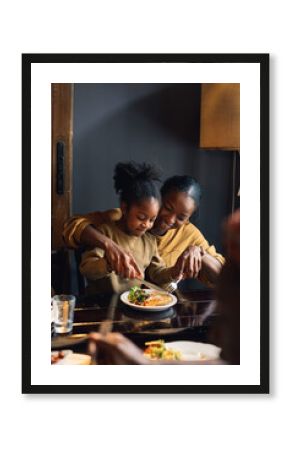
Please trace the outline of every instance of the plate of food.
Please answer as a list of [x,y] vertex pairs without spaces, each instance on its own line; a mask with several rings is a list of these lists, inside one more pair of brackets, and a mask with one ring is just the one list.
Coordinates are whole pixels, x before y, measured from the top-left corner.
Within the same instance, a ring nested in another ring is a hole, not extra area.
[[51,364],[56,365],[90,365],[91,363],[91,356],[85,354],[75,353],[71,350],[63,350],[61,351],[52,351],[51,354]]
[[130,290],[123,293],[120,298],[123,303],[135,309],[145,311],[162,311],[167,309],[171,307],[177,303],[177,298],[173,295],[165,291],[149,289],[144,289],[134,286]]
[[178,341],[167,343],[163,340],[150,341],[145,343],[144,355],[151,360],[167,360],[190,361],[209,361],[218,360],[220,355],[221,349],[214,345],[205,343],[189,341]]

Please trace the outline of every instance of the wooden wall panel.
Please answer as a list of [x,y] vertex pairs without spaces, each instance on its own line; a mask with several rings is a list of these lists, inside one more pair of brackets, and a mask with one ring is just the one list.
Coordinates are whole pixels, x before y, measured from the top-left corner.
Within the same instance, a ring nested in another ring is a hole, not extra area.
[[200,129],[200,148],[211,149],[236,150],[240,150],[240,84],[236,83],[204,83],[201,88],[201,106]]
[[[54,83],[51,90],[52,96],[52,177],[51,181],[52,205],[52,250],[57,250],[63,247],[62,236],[63,225],[66,220],[71,214],[72,188],[72,149],[73,127],[73,84],[58,84]],[[64,179],[63,194],[57,192],[57,144],[62,142],[64,151],[63,168],[63,181]]]

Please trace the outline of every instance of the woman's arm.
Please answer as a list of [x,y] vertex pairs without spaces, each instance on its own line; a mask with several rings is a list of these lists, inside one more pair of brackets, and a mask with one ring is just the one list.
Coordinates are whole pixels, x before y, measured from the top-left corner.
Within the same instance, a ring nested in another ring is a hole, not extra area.
[[181,279],[196,278],[205,283],[211,285],[215,285],[220,272],[222,268],[221,262],[213,256],[208,253],[200,246],[191,245],[179,257],[175,266],[181,274]]
[[116,209],[103,212],[104,213],[98,212],[92,213],[85,216],[75,216],[71,218],[64,224],[63,237],[65,243],[68,248],[77,248],[81,246],[91,249],[97,247],[103,249],[105,253],[105,257],[112,270],[119,274],[125,278],[140,278],[142,275],[133,256],[124,250],[101,232],[96,229],[96,226],[99,226],[109,220],[118,220],[120,217],[120,210]]
[[[129,276],[124,277],[124,272],[120,266],[120,262],[127,260],[125,258],[130,258],[126,253],[126,251],[114,242],[114,234],[112,225],[112,221],[111,223],[101,225],[96,229],[90,230],[88,226],[84,231],[85,233],[85,241],[87,246],[95,245],[93,246],[95,247],[87,251],[82,254],[82,261],[80,265],[80,269],[81,273],[91,280],[94,280],[105,277],[109,273],[114,271],[120,276],[124,278],[129,278]],[[112,256],[111,250],[117,249],[118,253],[113,253],[117,258],[113,267],[108,256],[108,250]],[[120,260],[119,256],[120,252],[124,256],[123,260]],[[131,269],[130,275],[133,271]]]
[[[97,211],[83,216],[77,215],[71,217],[64,223],[63,232],[63,240],[65,245],[69,248],[76,249],[85,244],[86,237],[84,236],[82,239],[82,235],[85,229],[90,226],[93,229],[103,224],[110,220],[119,220],[116,217],[119,211],[118,209],[101,212]],[[91,248],[96,246],[98,244],[93,241]]]
[[196,278],[203,283],[211,287],[215,284],[225,260],[223,256],[217,252],[214,246],[210,245],[198,228],[189,223],[185,228],[183,233],[182,238],[188,245],[185,251],[178,257],[177,263],[181,268],[182,266],[183,274],[182,278]]
[[211,255],[205,252],[204,256],[202,258],[202,266],[200,271],[198,277],[200,281],[209,282],[209,284],[214,285],[216,284],[218,278],[220,273],[223,266],[220,261]]
[[142,278],[143,276],[134,258],[131,254],[127,252],[121,247],[108,237],[103,234],[92,226],[88,225],[83,231],[80,238],[83,245],[90,247],[95,247],[97,246],[104,250],[104,256],[108,263],[111,269],[124,278],[132,279],[135,278]]

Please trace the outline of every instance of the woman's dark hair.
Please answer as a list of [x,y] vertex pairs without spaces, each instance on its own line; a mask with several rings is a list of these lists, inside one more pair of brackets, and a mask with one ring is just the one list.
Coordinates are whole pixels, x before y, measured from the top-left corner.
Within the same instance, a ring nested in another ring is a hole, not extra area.
[[158,187],[156,186],[155,181],[160,181],[160,176],[158,170],[154,167],[146,163],[126,162],[120,162],[115,166],[114,182],[114,186],[117,193],[120,197],[120,201],[125,202],[129,207],[133,204],[141,202],[144,199],[153,197],[160,201],[160,192]]
[[174,176],[167,179],[161,188],[161,193],[162,197],[171,192],[185,192],[195,201],[196,211],[199,207],[201,195],[201,190],[200,186],[197,181],[193,178],[189,176]]

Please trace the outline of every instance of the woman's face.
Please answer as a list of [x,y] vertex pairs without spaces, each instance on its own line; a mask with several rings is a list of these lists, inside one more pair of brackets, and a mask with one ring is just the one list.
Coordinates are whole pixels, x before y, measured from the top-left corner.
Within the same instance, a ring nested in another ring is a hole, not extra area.
[[158,215],[155,221],[154,226],[151,231],[157,235],[163,235],[169,230],[173,228],[178,228],[188,221],[191,216],[196,209],[195,201],[185,192],[180,192],[172,191],[164,195],[162,199],[162,204]]

